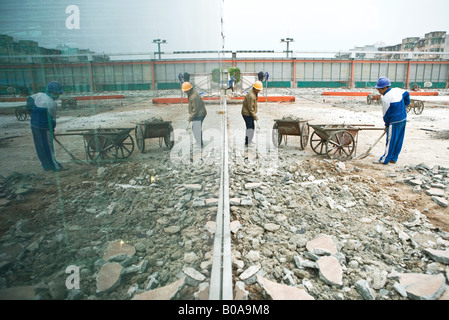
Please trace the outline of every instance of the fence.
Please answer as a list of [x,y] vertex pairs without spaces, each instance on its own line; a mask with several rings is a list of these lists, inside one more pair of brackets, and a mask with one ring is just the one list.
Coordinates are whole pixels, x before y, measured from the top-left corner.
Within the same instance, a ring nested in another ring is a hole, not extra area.
[[75,63],[41,63],[0,64],[0,93],[4,94],[10,92],[13,87],[16,93],[20,92],[25,93],[41,91],[45,88],[46,83],[53,80],[59,81],[63,86],[66,92],[74,93],[131,90],[153,90],[176,89],[180,88],[178,74],[188,72],[189,74],[207,77],[216,68],[237,67],[244,73],[250,74],[262,71],[269,73],[268,87],[304,88],[368,88],[373,87],[380,76],[388,76],[395,87],[409,88],[415,84],[422,86],[427,82],[432,82],[432,88],[447,88],[449,83],[449,60],[432,61],[428,60],[383,60],[333,59],[249,59],[235,59],[145,60],[95,62],[91,61]]

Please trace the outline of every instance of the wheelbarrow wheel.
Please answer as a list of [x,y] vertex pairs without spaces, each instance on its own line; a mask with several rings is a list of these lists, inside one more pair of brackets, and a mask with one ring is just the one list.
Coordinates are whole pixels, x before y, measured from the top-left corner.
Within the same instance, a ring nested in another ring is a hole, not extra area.
[[272,133],[272,140],[273,144],[275,147],[279,147],[281,145],[282,141],[282,134],[279,132],[278,125],[276,122],[273,126]]
[[137,147],[140,152],[143,153],[145,152],[145,144],[144,133],[140,125],[137,125],[135,129],[135,135]]
[[424,107],[424,102],[420,101],[416,101],[418,102],[415,102],[414,107],[414,112],[416,115],[420,115],[423,111]]
[[338,160],[343,161],[350,159],[355,149],[355,141],[353,135],[347,131],[343,130],[332,133],[329,137],[326,142],[326,152],[329,158]]
[[127,158],[133,153],[134,149],[134,140],[130,134],[128,134],[128,136],[122,141],[116,144],[117,152],[117,157],[120,159],[125,159]]
[[117,149],[113,142],[109,137],[101,135],[93,135],[90,139],[87,144],[87,154],[89,159],[95,161],[106,161],[104,162],[114,161],[117,157]]
[[321,155],[322,155],[326,153],[325,146],[325,141],[314,131],[311,136],[310,139],[310,145],[313,151],[318,154]]
[[304,150],[306,148],[309,138],[309,127],[307,123],[304,123],[302,126],[300,134],[300,144],[301,150]]
[[367,104],[370,105],[371,105],[372,101],[372,96],[370,93],[367,97]]
[[172,149],[174,145],[174,140],[175,140],[174,136],[174,132],[173,128],[169,123],[168,127],[168,131],[166,135],[164,136],[164,140],[165,144],[168,149]]

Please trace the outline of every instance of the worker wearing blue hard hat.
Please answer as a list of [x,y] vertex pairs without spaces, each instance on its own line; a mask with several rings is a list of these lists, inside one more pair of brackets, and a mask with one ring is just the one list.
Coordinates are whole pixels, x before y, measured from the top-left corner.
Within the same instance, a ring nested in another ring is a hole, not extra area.
[[39,159],[44,170],[46,171],[50,170],[55,171],[65,170],[60,163],[56,161],[53,144],[54,132],[56,125],[57,102],[56,101],[64,91],[58,81],[52,81],[47,84],[46,93],[41,92],[31,95],[27,100],[27,108],[31,113],[31,119],[30,121],[34,144]]
[[389,78],[380,76],[375,87],[381,95],[383,118],[387,135],[385,153],[375,163],[383,164],[394,163],[398,160],[399,155],[402,149],[405,133],[407,113],[406,108],[410,103],[410,96],[408,91],[398,88],[391,88],[391,83]]

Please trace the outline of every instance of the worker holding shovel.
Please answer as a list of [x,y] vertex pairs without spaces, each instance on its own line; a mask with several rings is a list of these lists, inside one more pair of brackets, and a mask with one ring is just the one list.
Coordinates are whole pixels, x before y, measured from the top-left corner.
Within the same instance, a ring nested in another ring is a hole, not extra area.
[[56,125],[56,115],[57,105],[55,101],[58,99],[63,92],[62,88],[58,82],[53,81],[48,83],[46,90],[46,93],[40,92],[28,97],[27,102],[27,109],[31,111],[31,128],[35,147],[38,157],[41,162],[43,169],[46,171],[50,170],[55,171],[68,170],[56,161],[53,142],[54,136],[54,132]]
[[386,77],[380,77],[375,87],[382,96],[381,99],[382,102],[383,118],[385,125],[385,130],[387,134],[386,143],[386,147],[384,155],[381,156],[379,160],[374,162],[381,164],[396,163],[396,162],[401,151],[405,134],[406,122],[407,115],[406,108],[410,103],[410,97],[409,92],[399,88],[391,88],[390,80]]
[[244,99],[242,108],[241,113],[244,119],[246,127],[245,142],[245,147],[251,145],[254,135],[255,125],[254,121],[258,121],[257,112],[257,103],[258,93],[263,89],[263,85],[261,81],[256,81],[251,90],[247,94]]
[[207,114],[204,102],[201,97],[193,88],[192,84],[189,82],[184,82],[182,85],[182,91],[186,93],[188,97],[188,107],[189,117],[188,122],[189,122],[188,126],[190,126],[190,122],[192,122],[192,130],[197,146],[204,147],[202,136],[202,125],[203,121]]

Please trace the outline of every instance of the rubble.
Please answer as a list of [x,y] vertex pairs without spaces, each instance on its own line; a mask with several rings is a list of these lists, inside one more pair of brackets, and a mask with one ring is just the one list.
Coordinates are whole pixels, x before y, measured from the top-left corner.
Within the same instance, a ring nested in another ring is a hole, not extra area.
[[[278,165],[275,170],[268,171],[262,159],[246,162],[231,157],[230,178],[230,200],[233,279],[235,299],[395,300],[418,299],[441,299],[447,297],[449,234],[431,225],[424,212],[407,208],[379,187],[375,179],[363,175],[363,171],[352,169],[351,164],[317,159],[298,160],[280,152]],[[159,154],[156,161],[112,164],[86,172],[63,187],[63,211],[59,201],[54,201],[34,219],[23,219],[11,226],[1,238],[0,255],[0,295],[21,291],[25,299],[207,299],[211,269],[220,173],[214,165],[191,166],[175,165],[169,162],[166,154]],[[448,168],[420,166],[397,168],[390,177],[395,184],[409,187],[410,195],[418,184],[423,190],[422,197],[438,197],[447,201]],[[2,190],[18,190],[19,194],[6,191],[13,202],[20,193],[26,201],[38,188],[37,177],[29,178],[31,189],[25,194],[13,185],[26,185],[14,177],[2,181]],[[63,286],[68,275],[64,272],[68,264],[79,266],[81,287],[74,292]]]

